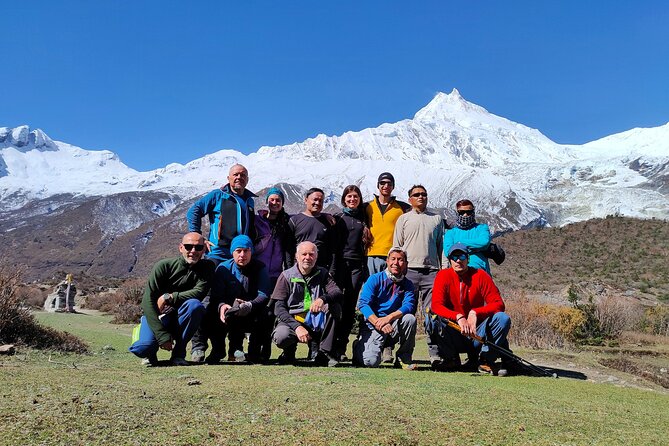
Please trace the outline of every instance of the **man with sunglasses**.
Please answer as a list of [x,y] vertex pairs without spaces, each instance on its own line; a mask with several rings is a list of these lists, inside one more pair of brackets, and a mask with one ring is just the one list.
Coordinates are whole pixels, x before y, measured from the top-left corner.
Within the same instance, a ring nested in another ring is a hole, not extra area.
[[141,305],[144,313],[137,332],[133,334],[133,343],[128,350],[143,359],[143,364],[150,366],[156,365],[158,348],[171,351],[171,364],[176,365],[187,365],[185,358],[187,344],[199,326],[205,311],[201,301],[209,290],[209,284],[214,272],[214,263],[203,258],[205,242],[201,234],[190,232],[183,237],[179,247],[180,256],[159,261],[154,267],[148,279]]
[[476,223],[475,210],[473,203],[469,199],[464,199],[456,202],[456,226],[448,231],[445,235],[444,240],[444,251],[446,254],[455,243],[462,243],[468,247],[469,261],[469,266],[485,270],[489,274],[491,273],[488,258],[485,253],[488,249],[491,241],[489,228],[487,224]]
[[[503,357],[501,368],[494,364],[499,356],[496,351],[472,339],[471,336],[476,335],[508,350],[509,346],[507,336],[511,326],[511,321],[508,315],[504,312],[505,306],[498,289],[489,275],[481,269],[468,266],[469,257],[467,245],[456,243],[448,250],[448,259],[451,267],[440,271],[435,278],[431,310],[432,315],[428,319],[427,329],[429,337],[438,345],[440,354],[444,359],[437,369],[444,371],[457,370],[461,364],[459,353],[467,353],[469,358],[468,366],[473,368],[478,354],[478,370],[483,373],[494,374],[505,377],[511,369],[511,364],[506,363]],[[456,322],[460,326],[460,331],[448,326],[448,320]]]
[[[433,283],[442,263],[442,247],[445,228],[444,219],[439,215],[427,210],[428,196],[425,187],[421,185],[415,185],[409,189],[408,195],[412,210],[399,217],[395,227],[393,245],[400,247],[406,252],[408,263],[407,278],[413,282],[419,301],[418,309],[424,314],[431,306]],[[437,345],[433,344],[428,336],[428,353],[432,364],[439,363],[441,359]]]

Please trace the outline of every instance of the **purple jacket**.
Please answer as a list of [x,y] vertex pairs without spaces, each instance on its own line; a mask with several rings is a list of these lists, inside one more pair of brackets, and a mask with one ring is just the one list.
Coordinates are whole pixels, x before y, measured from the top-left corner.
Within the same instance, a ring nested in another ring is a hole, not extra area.
[[271,221],[267,218],[268,213],[264,210],[259,210],[254,222],[257,235],[254,248],[254,258],[263,262],[266,266],[270,279],[276,279],[282,273],[285,262],[286,250],[284,249],[288,218],[288,215],[282,210],[275,220]]

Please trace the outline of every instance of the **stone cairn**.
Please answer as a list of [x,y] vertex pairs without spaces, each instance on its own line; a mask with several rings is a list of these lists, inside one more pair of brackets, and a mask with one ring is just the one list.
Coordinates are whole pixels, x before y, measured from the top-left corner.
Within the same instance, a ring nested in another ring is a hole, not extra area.
[[48,295],[44,304],[44,310],[50,312],[67,312],[74,313],[75,296],[77,291],[74,283],[72,279],[72,275],[68,273],[66,279],[57,284],[53,292]]

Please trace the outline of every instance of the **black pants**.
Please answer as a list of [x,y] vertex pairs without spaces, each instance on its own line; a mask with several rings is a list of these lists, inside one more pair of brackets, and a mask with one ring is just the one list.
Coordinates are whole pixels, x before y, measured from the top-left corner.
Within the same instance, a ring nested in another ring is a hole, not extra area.
[[337,282],[343,292],[343,298],[341,306],[342,310],[341,320],[337,326],[335,337],[335,353],[340,355],[345,353],[351,332],[355,322],[355,310],[361,288],[368,275],[366,260],[356,260],[344,259],[339,266],[337,272],[338,277]]

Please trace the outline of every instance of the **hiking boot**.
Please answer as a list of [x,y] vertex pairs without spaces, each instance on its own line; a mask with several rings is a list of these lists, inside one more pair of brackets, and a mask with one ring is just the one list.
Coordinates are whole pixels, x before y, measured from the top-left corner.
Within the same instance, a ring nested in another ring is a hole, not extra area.
[[203,363],[205,360],[205,352],[202,350],[193,350],[191,353],[191,361],[195,363]]
[[277,359],[277,363],[280,365],[292,365],[296,363],[295,351],[289,352],[285,350],[279,355]]
[[144,358],[141,361],[141,365],[145,366],[146,367],[154,367],[158,365],[157,355],[152,355],[152,356]]
[[468,358],[460,367],[460,371],[467,372],[477,372],[478,370],[478,360],[476,359]]
[[314,363],[319,366],[336,367],[339,365],[339,361],[333,356],[328,353],[321,351],[319,351],[315,359],[314,358]]
[[401,359],[397,358],[396,357],[394,364],[394,368],[406,370],[411,371],[417,370],[418,368],[417,364],[413,363],[414,362],[408,363],[404,363]]
[[[499,376],[499,372],[500,368],[497,364],[493,363],[491,364],[484,361],[480,361],[478,368],[478,372],[484,374],[488,374],[496,376]],[[508,369],[504,369],[504,375],[500,375],[505,377],[508,373]]]
[[173,358],[171,358],[170,363],[174,366],[189,366],[190,364],[185,358],[175,357]]
[[456,371],[461,367],[461,362],[459,356],[457,357],[444,359],[432,357],[431,360],[431,366],[432,370],[444,372],[451,372]]
[[382,363],[393,363],[393,351],[392,347],[386,347],[383,349],[382,356]]

